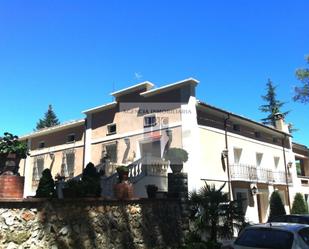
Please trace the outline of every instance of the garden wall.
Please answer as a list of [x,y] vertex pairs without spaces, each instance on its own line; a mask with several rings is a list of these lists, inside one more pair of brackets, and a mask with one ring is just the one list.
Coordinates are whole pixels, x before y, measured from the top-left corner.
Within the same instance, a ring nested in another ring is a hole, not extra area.
[[118,249],[131,249],[179,248],[187,227],[186,219],[182,218],[181,204],[175,199],[147,199],[127,201],[97,200],[99,199],[45,200],[31,199],[20,201],[7,201],[0,200],[0,249],[11,249],[15,248],[22,249],[28,248],[33,249],[45,248],[60,249],[72,248],[77,249],[95,248]]

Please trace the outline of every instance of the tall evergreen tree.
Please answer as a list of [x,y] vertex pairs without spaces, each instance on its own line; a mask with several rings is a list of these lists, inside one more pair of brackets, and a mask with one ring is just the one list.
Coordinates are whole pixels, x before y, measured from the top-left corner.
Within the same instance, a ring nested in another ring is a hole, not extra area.
[[[293,98],[294,101],[298,101],[302,103],[309,103],[309,68],[302,68],[304,69],[300,69],[296,70],[296,75],[297,79],[301,81],[302,85],[302,86],[299,87],[295,87],[295,94]],[[308,55],[306,59],[308,64],[309,64],[309,57]]]
[[300,193],[296,193],[296,195],[295,195],[291,211],[292,214],[307,214],[308,212],[307,206],[304,199],[302,194]]
[[262,98],[266,103],[266,104],[260,106],[260,110],[265,113],[269,113],[267,117],[262,119],[263,124],[276,126],[275,125],[275,114],[277,113],[281,113],[283,114],[284,118],[289,112],[290,111],[283,112],[281,111],[281,107],[286,103],[278,100],[276,96],[276,86],[274,86],[272,82],[269,78],[268,81],[266,85],[266,91],[267,91],[266,95],[261,96]]
[[36,193],[36,197],[54,197],[55,195],[55,186],[54,181],[52,177],[51,172],[49,169],[44,169],[42,173],[42,177],[40,179],[38,187]]
[[282,200],[278,191],[274,191],[271,195],[270,200],[270,210],[269,219],[278,216],[283,215],[287,214],[286,213]]
[[52,105],[49,105],[47,112],[44,114],[44,118],[43,119],[39,119],[36,126],[36,130],[39,130],[43,128],[55,126],[60,124],[58,119],[54,111],[53,110]]

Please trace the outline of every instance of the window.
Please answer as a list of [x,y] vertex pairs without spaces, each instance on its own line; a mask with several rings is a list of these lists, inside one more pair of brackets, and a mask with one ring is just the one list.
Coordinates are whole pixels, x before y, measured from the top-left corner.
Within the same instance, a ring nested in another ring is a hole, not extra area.
[[236,239],[235,244],[238,245],[246,247],[259,248],[263,248],[284,249],[291,249],[293,243],[294,237],[292,233],[287,231],[279,230],[268,228],[251,228],[247,229]]
[[71,135],[70,133],[67,137],[67,141],[68,143],[75,142],[75,135],[73,132]]
[[241,131],[241,128],[239,124],[234,124],[233,126],[233,130],[236,131]]
[[263,153],[256,153],[256,165],[259,166],[260,166],[262,161],[263,155]]
[[305,176],[304,164],[304,160],[302,159],[295,159],[295,161],[297,173],[298,176]]
[[108,135],[116,134],[117,130],[116,128],[116,124],[111,124],[107,125],[108,134],[107,132]]
[[298,232],[304,242],[308,245],[309,245],[309,228],[304,228],[302,229]]
[[255,133],[254,131],[255,138],[261,138],[261,133],[256,131]]
[[39,150],[40,149],[45,148],[45,142],[44,141],[40,141],[38,145]]
[[42,171],[44,170],[44,157],[38,157],[34,158],[34,163],[32,179],[34,181],[39,181],[42,175]]
[[72,178],[74,176],[75,164],[75,151],[73,150],[68,150],[63,152],[62,162],[61,169],[61,175],[62,175],[66,177]]
[[280,157],[276,157],[275,155],[274,160],[274,164],[276,168],[279,166]]
[[234,163],[237,164],[240,162],[241,155],[242,153],[242,149],[240,148],[234,148]]
[[273,137],[273,143],[278,143],[278,138],[277,137]]
[[116,163],[117,161],[117,143],[113,143],[105,145],[106,152],[107,158],[111,161],[109,162],[113,162]]
[[156,117],[153,113],[153,115],[149,115],[144,117],[144,127],[148,127],[155,126],[156,124]]

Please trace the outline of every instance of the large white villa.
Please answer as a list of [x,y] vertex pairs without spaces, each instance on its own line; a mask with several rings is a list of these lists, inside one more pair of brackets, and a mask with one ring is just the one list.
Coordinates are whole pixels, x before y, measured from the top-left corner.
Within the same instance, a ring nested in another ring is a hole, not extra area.
[[183,171],[188,173],[188,181],[189,191],[200,188],[206,183],[220,185],[226,183],[225,189],[232,199],[239,199],[248,219],[252,222],[266,222],[269,210],[269,196],[275,190],[279,190],[288,213],[296,192],[301,192],[308,202],[309,188],[309,150],[306,146],[294,143],[282,116],[278,113],[276,127],[270,127],[236,114],[217,108],[197,99],[198,83],[196,79],[190,78],[158,88],[148,81],[111,93],[114,98],[112,102],[83,111],[86,118],[31,133],[20,138],[26,140],[29,146],[31,155],[20,163],[21,174],[25,176],[24,197],[34,195],[43,168],[50,168],[54,176],[58,173],[68,178],[80,175],[86,164],[90,162],[105,170],[106,178],[104,185],[106,195],[111,194],[111,187],[115,179],[115,168],[120,165],[127,165],[130,169],[131,180],[134,184],[135,196],[146,197],[145,185],[152,183],[157,185],[161,191],[167,191],[167,174],[170,170],[168,163],[161,158],[168,147],[184,148],[189,153],[189,160],[185,163]]

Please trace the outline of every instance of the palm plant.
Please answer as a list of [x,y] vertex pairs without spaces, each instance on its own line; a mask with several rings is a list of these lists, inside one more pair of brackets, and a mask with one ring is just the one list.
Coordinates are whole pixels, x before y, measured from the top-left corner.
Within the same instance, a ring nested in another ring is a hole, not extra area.
[[232,238],[234,233],[234,229],[238,230],[242,228],[245,224],[244,215],[242,209],[237,205],[237,201],[230,201],[227,193],[223,192],[224,184],[218,189],[213,185],[209,186],[211,185],[206,184],[206,185],[199,190],[200,191],[190,193],[190,200],[192,211],[192,215],[191,217],[193,221],[195,231],[200,234],[208,234],[209,242],[213,242],[216,244],[219,238]]

